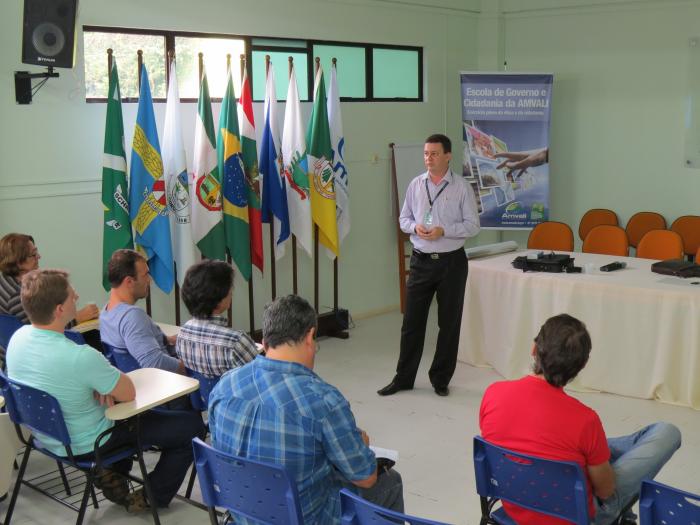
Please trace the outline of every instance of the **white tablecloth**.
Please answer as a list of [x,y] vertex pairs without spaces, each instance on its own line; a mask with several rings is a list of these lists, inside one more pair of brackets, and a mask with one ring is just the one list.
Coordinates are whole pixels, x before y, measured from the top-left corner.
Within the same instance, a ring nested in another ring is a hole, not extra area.
[[[588,274],[525,273],[512,267],[512,259],[529,252],[519,252],[470,261],[460,339],[459,360],[475,365],[491,365],[504,377],[512,379],[528,373],[532,365],[531,351],[534,338],[546,319],[560,313],[567,313],[585,322],[592,337],[593,348],[588,364],[570,386],[575,389],[591,389],[641,398],[650,398],[700,409],[700,285],[691,285],[700,279],[681,279],[650,272],[651,260],[572,253],[576,266],[595,265],[596,272]],[[626,261],[627,269],[607,273],[596,271],[599,266],[617,260]]]

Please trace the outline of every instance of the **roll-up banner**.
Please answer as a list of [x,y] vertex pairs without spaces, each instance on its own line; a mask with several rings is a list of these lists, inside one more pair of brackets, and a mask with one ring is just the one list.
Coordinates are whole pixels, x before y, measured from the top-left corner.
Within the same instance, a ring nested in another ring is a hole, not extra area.
[[482,229],[530,229],[540,222],[547,221],[549,214],[549,137],[551,98],[553,74],[490,73],[461,72],[462,111],[464,151],[463,159],[463,176],[474,188]]

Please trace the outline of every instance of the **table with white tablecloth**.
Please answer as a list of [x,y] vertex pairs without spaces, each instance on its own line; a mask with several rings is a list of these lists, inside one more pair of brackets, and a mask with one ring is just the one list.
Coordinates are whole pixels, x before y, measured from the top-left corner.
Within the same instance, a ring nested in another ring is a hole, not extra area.
[[[517,256],[532,252],[519,252],[469,261],[469,272],[460,335],[459,360],[478,366],[489,365],[506,378],[517,378],[531,371],[533,339],[546,319],[560,313],[567,313],[583,321],[591,334],[593,349],[588,363],[571,385],[575,389],[588,389],[700,408],[700,279],[685,279],[660,275],[650,271],[652,260],[574,253],[575,264],[593,272],[580,274],[526,272],[513,268],[511,262]],[[600,266],[617,260],[626,262],[628,268],[608,273],[598,271]]]

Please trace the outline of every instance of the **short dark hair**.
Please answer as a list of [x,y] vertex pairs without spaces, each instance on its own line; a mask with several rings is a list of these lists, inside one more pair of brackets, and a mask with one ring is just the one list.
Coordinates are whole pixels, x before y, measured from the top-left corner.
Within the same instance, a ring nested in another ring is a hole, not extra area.
[[35,244],[33,237],[29,235],[16,233],[9,233],[0,239],[0,272],[12,277],[17,277],[20,273],[19,265],[28,259],[32,255],[29,246],[30,242]]
[[451,140],[446,136],[442,134],[433,134],[428,137],[425,141],[425,143],[439,143],[442,145],[444,153],[451,153],[452,148],[451,144]]
[[283,344],[296,344],[302,342],[309,330],[317,327],[317,316],[315,311],[305,299],[295,295],[286,295],[266,305],[263,312],[263,339],[266,347],[274,348]]
[[187,271],[181,292],[184,303],[192,316],[196,318],[206,318],[211,316],[215,308],[227,295],[233,285],[234,275],[234,270],[231,265],[219,260],[207,259],[192,265]]
[[113,253],[108,263],[108,277],[111,287],[116,287],[120,286],[126,277],[136,278],[136,262],[139,260],[146,262],[145,257],[136,251],[129,249],[119,249]]
[[536,348],[534,370],[535,374],[542,374],[548,383],[556,387],[563,387],[573,379],[584,367],[588,360],[592,346],[591,339],[584,323],[567,314],[561,314],[547,320],[541,328],[535,340]]
[[37,269],[27,273],[22,279],[21,292],[21,302],[24,310],[32,323],[43,325],[47,325],[54,321],[54,314],[56,306],[65,302],[69,295],[69,288],[68,273],[62,270],[48,269]]

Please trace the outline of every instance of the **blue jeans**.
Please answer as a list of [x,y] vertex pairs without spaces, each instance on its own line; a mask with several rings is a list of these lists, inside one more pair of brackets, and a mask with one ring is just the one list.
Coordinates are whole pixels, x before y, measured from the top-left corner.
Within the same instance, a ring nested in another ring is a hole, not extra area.
[[623,511],[629,505],[635,502],[639,495],[642,479],[653,478],[681,445],[681,434],[677,427],[668,423],[660,422],[648,426],[631,435],[607,439],[611,454],[610,462],[615,474],[615,491],[612,496],[603,501],[594,498],[596,509],[594,525],[607,525],[613,522]]

